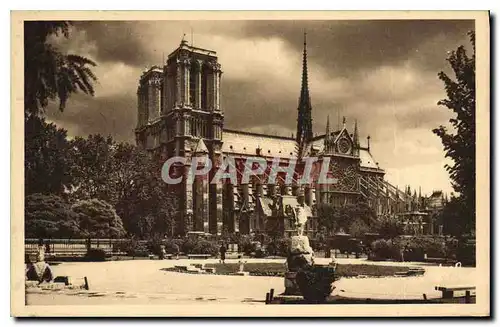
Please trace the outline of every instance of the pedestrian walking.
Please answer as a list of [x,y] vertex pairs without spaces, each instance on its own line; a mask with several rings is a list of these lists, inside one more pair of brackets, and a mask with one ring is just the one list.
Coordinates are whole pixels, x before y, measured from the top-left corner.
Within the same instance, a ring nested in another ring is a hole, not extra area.
[[220,256],[220,262],[224,264],[225,262],[225,257],[227,249],[226,248],[224,243],[222,243],[220,249],[219,248]]

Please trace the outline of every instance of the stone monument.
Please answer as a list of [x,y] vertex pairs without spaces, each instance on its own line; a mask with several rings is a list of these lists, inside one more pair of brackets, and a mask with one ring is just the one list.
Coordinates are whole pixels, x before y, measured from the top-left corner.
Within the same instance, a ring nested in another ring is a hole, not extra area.
[[297,207],[286,206],[285,211],[291,218],[296,234],[291,236],[291,242],[287,259],[287,271],[285,274],[285,295],[299,295],[301,294],[298,286],[296,282],[296,277],[299,269],[312,266],[314,263],[314,255],[313,250],[310,245],[308,237],[304,233],[304,229],[308,218],[302,200]]
[[308,219],[307,211],[304,202],[299,200],[299,204],[295,207],[288,206],[285,210],[292,220],[296,234],[291,236],[291,242],[287,259],[287,271],[285,274],[285,290],[284,295],[302,295],[307,302],[315,303],[319,303],[323,301],[331,294],[332,289],[332,284],[335,279],[334,274],[335,268],[331,266],[316,265],[314,262],[314,252],[310,245],[308,236],[304,234],[305,225]]

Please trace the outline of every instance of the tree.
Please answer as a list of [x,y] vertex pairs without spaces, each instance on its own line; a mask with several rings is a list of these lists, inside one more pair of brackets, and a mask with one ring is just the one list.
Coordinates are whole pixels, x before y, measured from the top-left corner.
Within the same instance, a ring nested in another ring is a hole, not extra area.
[[363,220],[357,219],[351,223],[348,230],[349,234],[355,237],[362,237],[367,233],[370,231],[370,226],[367,225]]
[[342,220],[344,229],[349,230],[349,234],[350,233],[355,236],[360,236],[367,232],[370,227],[376,222],[377,218],[376,213],[374,209],[370,207],[367,201],[360,201],[355,204],[351,204],[344,206],[340,208],[341,214],[344,218]]
[[453,160],[453,164],[445,166],[450,176],[454,190],[460,194],[456,203],[452,204],[457,211],[466,216],[460,222],[463,226],[464,231],[474,230],[475,226],[475,107],[475,33],[470,31],[469,35],[473,50],[472,57],[468,56],[464,46],[460,46],[457,50],[450,53],[447,59],[455,75],[455,79],[450,78],[446,73],[441,72],[437,75],[444,82],[447,98],[439,101],[438,105],[443,106],[454,113],[454,117],[449,120],[454,131],[450,132],[442,125],[432,131],[440,137],[445,151],[445,156]]
[[466,209],[462,202],[462,199],[459,197],[451,197],[450,200],[439,214],[438,221],[442,223],[443,227],[443,233],[446,235],[452,235],[456,237],[460,237],[461,235],[466,234],[470,232],[469,225],[469,221],[468,212],[464,212]]
[[337,229],[337,222],[338,212],[334,206],[328,203],[320,203],[317,207],[318,226],[320,230],[323,230],[328,236]]
[[127,143],[117,143],[110,137],[106,138],[100,135],[91,135],[87,138],[77,137],[71,143],[71,149],[74,154],[74,191],[70,196],[75,200],[88,200],[96,197],[113,205],[123,222],[124,226],[128,233],[143,238],[148,238],[173,234],[178,213],[177,202],[177,196],[173,193],[167,193],[166,185],[161,178],[161,162],[152,157],[147,152]]
[[355,231],[356,236],[363,234],[370,228],[376,220],[376,212],[370,207],[366,201],[361,201],[356,204],[347,205],[339,207],[336,207],[328,203],[319,204],[317,211],[319,227],[327,232],[328,235],[341,229],[347,232]]
[[161,162],[152,157],[146,152],[138,148],[121,144],[116,147],[114,173],[111,179],[117,187],[117,195],[116,210],[121,217],[128,232],[143,238],[147,238],[174,234],[175,224],[179,215],[178,204],[178,197],[175,193],[167,191],[167,186],[161,178]]
[[25,195],[37,193],[52,194],[62,195],[67,188],[69,188],[72,182],[71,165],[71,157],[69,154],[69,148],[70,144],[67,140],[67,131],[62,129],[51,123],[47,123],[44,118],[36,116],[29,116],[25,121]]
[[91,60],[78,55],[61,53],[54,46],[49,43],[49,37],[53,35],[62,35],[68,39],[71,23],[66,21],[25,21],[24,26],[24,61],[25,83],[24,87],[25,97],[25,114],[30,115],[38,115],[45,109],[50,101],[59,99],[59,108],[62,112],[70,95],[80,91],[86,94],[94,95],[93,83],[98,80],[90,68],[97,65]]
[[116,213],[115,209],[107,202],[97,199],[92,199],[90,200],[84,200],[76,202],[71,208],[74,213],[75,228],[79,231],[82,236],[94,238],[115,238],[124,237],[125,232],[122,221]]
[[72,195],[73,199],[78,200],[88,200],[94,198],[98,198],[114,205],[116,204],[115,183],[111,176],[117,172],[114,171],[115,167],[114,153],[116,146],[115,141],[109,136],[106,138],[99,134],[94,135],[90,135],[86,138],[81,137],[77,137],[71,141],[71,152],[74,159],[74,163],[72,172],[74,188]]
[[32,238],[43,238],[66,237],[70,237],[74,235],[76,231],[71,227],[73,218],[73,213],[66,201],[57,195],[32,194],[25,197],[25,237]]
[[377,221],[375,229],[383,238],[392,239],[396,238],[396,237],[404,234],[404,227],[402,223],[395,217],[387,216],[383,216]]

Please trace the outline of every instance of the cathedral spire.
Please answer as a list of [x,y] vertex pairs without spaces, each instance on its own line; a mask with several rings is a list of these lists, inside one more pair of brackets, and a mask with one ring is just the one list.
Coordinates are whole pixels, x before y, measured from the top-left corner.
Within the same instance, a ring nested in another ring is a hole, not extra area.
[[329,115],[327,115],[327,120],[325,133],[324,144],[324,148],[327,153],[329,151],[330,139],[330,130]]
[[330,133],[329,119],[329,115],[327,115],[326,131],[325,135],[328,137]]
[[357,124],[357,120],[355,120],[354,129],[353,137],[353,141],[355,145],[355,146],[359,148],[360,144],[359,141],[358,128]]
[[307,45],[306,34],[304,31],[304,43],[303,56],[302,79],[301,88],[298,106],[297,132],[296,137],[297,142],[302,146],[303,145],[311,140],[313,136],[312,129],[312,109],[308,86],[308,80],[307,57]]

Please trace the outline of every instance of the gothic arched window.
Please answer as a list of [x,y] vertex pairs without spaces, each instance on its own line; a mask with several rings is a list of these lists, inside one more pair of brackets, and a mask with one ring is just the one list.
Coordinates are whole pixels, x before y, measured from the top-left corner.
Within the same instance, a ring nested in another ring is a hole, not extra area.
[[206,66],[204,66],[200,69],[202,69],[201,76],[201,108],[203,109],[207,109],[208,99],[207,100],[208,95],[207,92],[208,74],[208,70]]
[[195,62],[192,62],[190,68],[189,81],[189,85],[190,89],[189,90],[190,103],[193,107],[195,105],[196,97],[196,92],[197,92],[196,88],[197,70],[197,66]]

